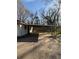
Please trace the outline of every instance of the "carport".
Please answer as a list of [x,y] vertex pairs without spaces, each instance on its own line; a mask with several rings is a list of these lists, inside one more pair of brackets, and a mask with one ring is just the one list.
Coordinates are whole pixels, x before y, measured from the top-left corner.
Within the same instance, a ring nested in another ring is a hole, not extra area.
[[33,27],[50,27],[51,28],[50,33],[52,30],[53,25],[43,25],[31,24],[21,23],[21,25],[25,25],[27,28],[27,33],[29,36],[30,32],[30,28]]
[[[25,30],[27,30],[27,31],[26,35],[19,37],[17,39],[18,42],[37,42],[38,41],[39,33],[32,33],[34,32],[30,33],[30,29],[34,27],[36,28],[34,29],[39,28],[40,29],[45,28],[43,27],[48,28],[44,30],[49,30],[48,26],[49,27],[50,27],[51,30],[50,31],[51,33],[53,25],[39,25],[29,24],[23,23],[19,23],[20,25],[25,26]],[[42,27],[43,28],[41,28],[41,27]]]

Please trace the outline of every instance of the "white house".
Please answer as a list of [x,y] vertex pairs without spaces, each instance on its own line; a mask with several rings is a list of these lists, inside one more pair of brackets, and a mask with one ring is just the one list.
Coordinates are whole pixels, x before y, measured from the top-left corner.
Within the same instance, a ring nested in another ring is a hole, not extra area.
[[20,20],[17,20],[17,37],[23,36],[27,34],[27,30],[25,25],[22,24]]
[[[33,27],[34,25],[27,24],[19,20],[17,20],[17,37],[25,36],[25,35],[33,32]],[[35,26],[36,26],[36,25],[35,24]]]

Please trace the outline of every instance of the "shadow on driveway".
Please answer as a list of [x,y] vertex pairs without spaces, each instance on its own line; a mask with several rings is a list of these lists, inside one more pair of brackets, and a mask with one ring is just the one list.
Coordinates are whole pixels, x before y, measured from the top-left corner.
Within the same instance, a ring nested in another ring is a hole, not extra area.
[[17,42],[38,42],[38,38],[39,34],[34,33],[30,33],[32,34],[21,36],[23,37],[17,37]]

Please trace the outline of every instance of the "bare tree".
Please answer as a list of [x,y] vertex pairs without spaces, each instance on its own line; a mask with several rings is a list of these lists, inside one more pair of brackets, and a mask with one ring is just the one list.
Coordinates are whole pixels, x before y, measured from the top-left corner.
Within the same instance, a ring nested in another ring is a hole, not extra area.
[[56,25],[58,20],[59,20],[58,17],[59,17],[58,12],[59,10],[50,9],[47,11],[43,10],[41,13],[41,18],[42,16],[43,20],[46,20],[48,25]]
[[21,2],[20,0],[17,0],[17,19],[23,21],[21,22],[26,22],[24,21],[28,18],[29,12],[24,6]]
[[[47,12],[44,8],[41,13],[41,18],[42,16],[43,20],[46,20],[48,25],[59,25],[60,15],[60,8],[61,0],[56,0],[57,5],[56,3],[55,6],[54,4],[55,8],[52,8],[52,7],[48,9],[48,10]],[[55,1],[53,0],[44,0],[44,2],[48,3],[52,1]]]
[[38,13],[36,11],[35,14],[31,14],[30,16],[31,20],[31,24],[39,24],[40,22],[38,15]]

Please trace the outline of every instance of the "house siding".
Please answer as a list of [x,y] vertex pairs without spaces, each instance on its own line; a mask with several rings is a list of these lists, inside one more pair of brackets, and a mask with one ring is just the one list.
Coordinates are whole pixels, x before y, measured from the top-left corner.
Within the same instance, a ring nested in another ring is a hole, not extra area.
[[25,28],[23,24],[21,28],[20,25],[17,25],[17,36],[20,37],[18,36],[22,36],[26,34],[27,34],[27,30]]

